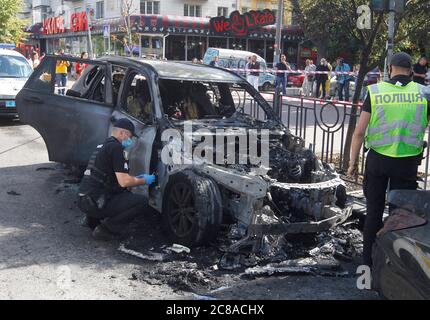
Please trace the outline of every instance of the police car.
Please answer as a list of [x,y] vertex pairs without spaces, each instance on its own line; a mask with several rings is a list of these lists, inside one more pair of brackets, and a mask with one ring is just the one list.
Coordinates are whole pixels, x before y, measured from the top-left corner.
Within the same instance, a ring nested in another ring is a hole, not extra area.
[[15,45],[8,45],[0,44],[0,117],[13,117],[17,116],[15,101],[15,96],[22,88],[33,70],[31,65],[23,55],[13,49]]

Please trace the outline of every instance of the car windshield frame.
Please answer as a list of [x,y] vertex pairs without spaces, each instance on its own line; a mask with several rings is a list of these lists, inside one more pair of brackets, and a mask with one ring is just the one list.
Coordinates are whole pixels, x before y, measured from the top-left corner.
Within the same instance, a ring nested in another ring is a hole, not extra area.
[[11,78],[20,79],[29,77],[33,71],[32,67],[30,65],[25,58],[19,56],[9,55],[0,55],[0,78]]

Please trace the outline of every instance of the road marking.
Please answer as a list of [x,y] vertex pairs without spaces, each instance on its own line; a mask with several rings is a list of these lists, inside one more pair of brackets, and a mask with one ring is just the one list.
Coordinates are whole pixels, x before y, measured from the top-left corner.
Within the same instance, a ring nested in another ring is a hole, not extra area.
[[18,148],[35,141],[41,138],[41,136],[38,137],[33,139],[29,141],[25,142],[21,144],[10,148],[0,152],[0,155],[4,154],[8,152]]

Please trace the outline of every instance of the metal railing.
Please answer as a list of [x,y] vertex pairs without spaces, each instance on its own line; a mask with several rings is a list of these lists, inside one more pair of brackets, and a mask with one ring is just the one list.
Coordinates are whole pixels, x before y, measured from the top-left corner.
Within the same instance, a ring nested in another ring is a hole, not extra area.
[[[353,104],[349,102],[324,100],[312,98],[281,96],[274,94],[267,94],[266,99],[272,104],[275,111],[291,133],[304,139],[309,148],[324,162],[333,163],[338,169],[342,168],[342,163],[345,157],[344,150],[348,127],[351,117],[355,118],[357,124],[361,109],[361,105],[355,105],[357,108],[357,113],[353,115],[352,110]],[[259,108],[252,97],[244,93],[241,96],[241,107],[249,114],[260,120]],[[428,174],[429,166],[429,148],[426,148],[424,153],[425,159],[419,168],[422,183],[421,188],[427,189]],[[364,172],[366,153],[363,146],[360,151],[359,174],[363,174]],[[427,129],[427,142],[430,138],[430,133]]]
[[[357,112],[356,114],[351,113],[353,104],[348,102],[322,100],[309,98],[287,97],[281,97],[280,108],[277,108],[278,114],[284,123],[290,130],[294,134],[302,138],[311,144],[310,149],[325,162],[333,163],[340,169],[345,156],[344,150],[347,132],[351,117],[354,117],[357,123],[361,110],[361,106],[356,104]],[[427,189],[428,181],[429,159],[429,147],[424,150],[424,160],[419,167],[419,179],[422,183],[421,188]],[[363,146],[360,152],[359,175],[364,173],[366,153]],[[427,129],[427,142],[430,138],[430,131]]]

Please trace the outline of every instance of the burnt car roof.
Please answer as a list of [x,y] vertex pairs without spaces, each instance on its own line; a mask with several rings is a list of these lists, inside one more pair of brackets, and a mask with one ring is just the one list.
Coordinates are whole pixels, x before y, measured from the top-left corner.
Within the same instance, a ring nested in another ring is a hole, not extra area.
[[221,68],[187,62],[168,61],[137,58],[113,56],[106,56],[99,59],[99,60],[103,61],[123,63],[132,62],[151,66],[154,71],[158,74],[160,78],[184,80],[209,81],[220,82],[218,81],[227,82],[243,82],[246,80],[232,72]]

